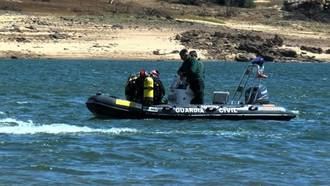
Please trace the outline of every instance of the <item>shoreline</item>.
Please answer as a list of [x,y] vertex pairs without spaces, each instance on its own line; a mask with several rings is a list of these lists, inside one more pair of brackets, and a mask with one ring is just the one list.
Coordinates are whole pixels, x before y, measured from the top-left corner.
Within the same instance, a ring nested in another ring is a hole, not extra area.
[[[227,29],[227,32],[237,32],[243,26],[237,23],[233,25],[229,20],[230,27],[215,27],[206,23],[198,23],[190,25],[187,23],[177,23],[177,26],[170,26],[165,24],[160,27],[156,25],[138,25],[91,22],[81,22],[80,18],[68,18],[60,16],[33,16],[25,14],[12,13],[0,15],[0,59],[53,59],[63,60],[67,59],[72,60],[104,60],[127,61],[180,61],[178,52],[185,47],[180,41],[176,39],[177,35],[189,30],[200,29],[218,30]],[[299,59],[281,60],[274,62],[282,62],[289,63],[294,61],[300,63],[304,62],[313,63],[330,63],[330,54],[320,54],[305,52],[303,53],[311,58],[301,61]],[[200,58],[204,61],[222,61],[235,62],[235,54],[219,59],[216,58],[203,49],[187,48],[190,50],[196,50]],[[289,45],[284,47],[294,50],[302,54],[302,51],[296,46]],[[330,50],[330,46],[325,40],[322,44],[326,46],[322,49]],[[301,39],[301,43],[305,42],[302,34]],[[270,33],[272,28],[266,27]],[[251,26],[251,30],[257,29]],[[300,41],[298,37],[295,42]],[[257,25],[260,31],[260,25]],[[205,40],[205,44],[209,43]]]
[[[64,61],[77,62],[86,61],[84,62],[93,61],[100,61],[112,63],[113,62],[125,62],[130,63],[147,62],[151,62],[156,63],[160,62],[177,63],[181,63],[183,62],[179,59],[153,59],[147,58],[139,59],[135,59],[113,58],[68,58],[64,57],[52,58],[43,57],[45,58],[19,58],[15,59],[7,58],[0,57],[0,62],[3,61],[13,61],[17,60],[22,61],[22,60],[31,61]],[[311,61],[306,60],[302,61],[298,60],[283,60],[281,61],[265,61],[268,63],[275,63],[296,64],[330,64],[330,61],[321,61],[317,60]],[[238,63],[247,64],[251,62],[249,61],[238,61],[234,60],[214,59],[201,59],[202,62],[209,63]]]

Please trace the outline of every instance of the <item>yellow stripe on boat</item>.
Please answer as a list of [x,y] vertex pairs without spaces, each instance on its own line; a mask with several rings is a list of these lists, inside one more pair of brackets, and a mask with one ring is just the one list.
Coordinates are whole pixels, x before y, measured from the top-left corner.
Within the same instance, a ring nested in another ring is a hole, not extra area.
[[115,104],[118,105],[127,107],[142,108],[142,106],[143,105],[139,104],[125,100],[120,99],[116,99],[116,100]]
[[115,104],[117,105],[129,107],[131,106],[131,102],[126,100],[116,99],[116,103]]

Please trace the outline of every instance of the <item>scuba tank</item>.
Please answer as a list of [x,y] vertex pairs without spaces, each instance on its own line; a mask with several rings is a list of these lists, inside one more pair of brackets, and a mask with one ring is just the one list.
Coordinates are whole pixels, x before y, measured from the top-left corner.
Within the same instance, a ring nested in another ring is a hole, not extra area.
[[144,85],[143,88],[144,88],[143,93],[143,104],[146,105],[151,105],[153,104],[154,94],[154,81],[152,77],[145,77],[143,85]]

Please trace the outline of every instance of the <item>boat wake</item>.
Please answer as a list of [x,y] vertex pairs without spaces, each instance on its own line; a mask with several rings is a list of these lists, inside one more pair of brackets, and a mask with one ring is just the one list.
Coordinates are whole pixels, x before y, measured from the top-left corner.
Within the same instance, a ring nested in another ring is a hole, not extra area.
[[139,131],[138,130],[131,128],[118,128],[102,129],[92,128],[84,126],[79,126],[62,123],[44,124],[40,125],[36,124],[31,120],[26,121],[22,121],[12,118],[3,118],[5,119],[0,119],[0,134],[17,134],[21,135],[28,134],[38,134],[42,133],[49,134],[64,134],[87,133],[102,133],[114,135],[119,135],[125,133],[136,133]]
[[161,135],[184,135],[195,136],[193,135],[200,136],[202,135],[207,136],[216,136],[220,138],[236,139],[241,138],[247,138],[256,139],[260,138],[267,139],[284,139],[288,137],[289,136],[297,136],[301,134],[299,132],[293,133],[288,134],[288,133],[271,132],[267,132],[250,130],[245,130],[247,131],[241,130],[234,131],[218,130],[211,131],[207,130],[203,130],[201,131],[171,131],[163,132],[159,131],[155,132],[152,132],[152,134]]

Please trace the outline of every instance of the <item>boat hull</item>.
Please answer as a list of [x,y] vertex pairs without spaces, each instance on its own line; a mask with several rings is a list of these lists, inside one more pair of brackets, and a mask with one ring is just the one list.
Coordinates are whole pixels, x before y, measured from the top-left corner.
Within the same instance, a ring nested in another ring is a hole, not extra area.
[[285,108],[272,105],[192,105],[186,106],[164,105],[143,106],[140,104],[117,98],[103,95],[97,95],[90,97],[86,103],[87,108],[97,117],[118,118],[141,119],[147,118],[170,119],[182,120],[185,119],[213,119],[236,120],[290,120],[296,117],[294,113],[285,109]]

